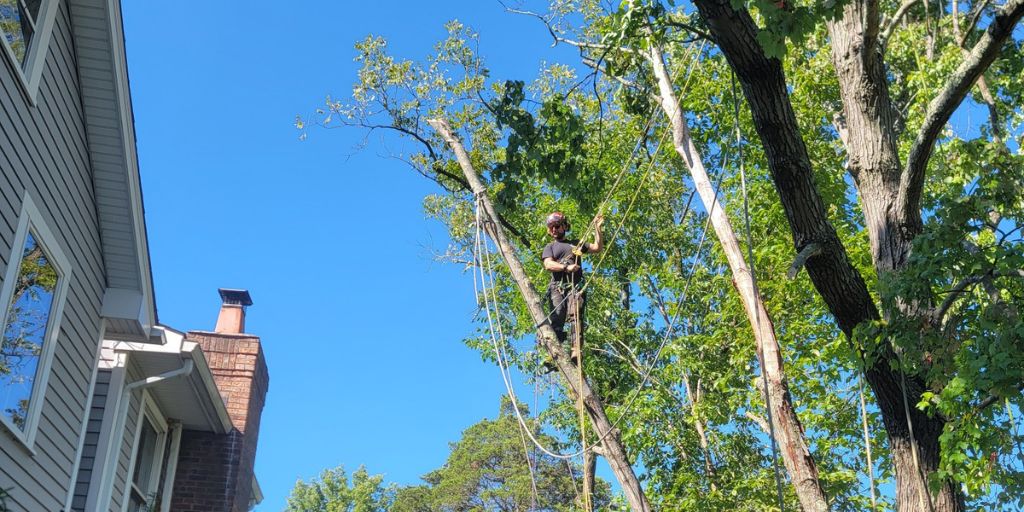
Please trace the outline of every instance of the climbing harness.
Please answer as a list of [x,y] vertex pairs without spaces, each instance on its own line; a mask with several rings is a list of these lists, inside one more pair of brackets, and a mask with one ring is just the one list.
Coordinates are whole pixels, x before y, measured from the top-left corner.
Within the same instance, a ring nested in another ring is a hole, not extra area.
[[[493,268],[490,259],[490,251],[486,249],[486,243],[483,236],[483,207],[477,197],[476,214],[475,261],[480,273],[474,272],[474,288],[478,301],[482,297],[492,341],[500,371],[507,390],[514,403],[516,399],[507,362],[507,356],[504,352],[505,338],[499,322],[495,322],[493,317],[497,315],[497,298],[492,287],[486,284],[494,282]],[[633,405],[639,397],[641,391],[648,383],[653,369],[675,331],[674,326],[678,320],[681,312],[679,306],[685,301],[690,283],[700,261],[700,257],[710,221],[710,212],[709,220],[705,222],[697,249],[692,257],[693,263],[682,293],[677,302],[676,311],[650,363],[643,373],[643,378],[608,431],[603,433],[587,449],[568,454],[561,454],[550,450],[538,441],[526,423],[518,408],[514,408],[521,427],[537,448],[547,455],[559,459],[570,459],[578,457],[589,451],[610,435],[627,416]],[[626,216],[635,202],[637,195],[635,193],[626,211]],[[646,178],[657,159],[651,161],[642,183]],[[720,188],[722,177],[720,176],[715,188],[716,195]],[[603,260],[603,256],[594,266],[598,268]],[[491,311],[493,301],[495,313]],[[488,288],[492,296],[488,297]],[[477,280],[478,276],[480,280],[479,286]]]

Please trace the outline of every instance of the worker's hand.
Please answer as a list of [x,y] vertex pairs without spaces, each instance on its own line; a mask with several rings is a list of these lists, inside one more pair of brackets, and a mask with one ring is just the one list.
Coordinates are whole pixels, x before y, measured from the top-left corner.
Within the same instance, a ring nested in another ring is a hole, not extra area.
[[595,217],[595,223],[596,229],[600,230],[604,224],[605,218],[603,215],[599,215]]
[[574,264],[570,264],[565,267],[565,272],[567,272],[572,273],[577,271],[581,267],[577,264],[573,263]]

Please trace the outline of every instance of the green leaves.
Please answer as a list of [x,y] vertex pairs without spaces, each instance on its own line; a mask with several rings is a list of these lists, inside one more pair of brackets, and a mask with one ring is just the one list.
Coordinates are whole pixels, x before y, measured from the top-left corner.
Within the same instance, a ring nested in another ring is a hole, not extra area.
[[395,485],[383,486],[383,475],[370,475],[364,467],[360,467],[351,475],[351,483],[343,466],[324,470],[319,477],[308,482],[298,481],[287,499],[286,512],[388,512],[395,498],[396,489]]

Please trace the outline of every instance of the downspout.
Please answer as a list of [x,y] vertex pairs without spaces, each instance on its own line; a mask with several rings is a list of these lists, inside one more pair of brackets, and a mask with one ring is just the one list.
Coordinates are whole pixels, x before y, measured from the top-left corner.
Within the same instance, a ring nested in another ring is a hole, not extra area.
[[[182,367],[158,375],[145,378],[125,385],[115,404],[115,428],[112,432],[116,435],[120,432],[120,440],[124,439],[124,431],[127,415],[127,409],[122,411],[122,407],[126,402],[130,402],[130,396],[133,391],[146,388],[167,380],[191,374],[194,368],[194,362],[190,359],[185,359]],[[94,512],[109,510],[111,496],[113,489],[113,482],[102,481],[100,489],[100,497]],[[117,447],[110,446],[106,454],[102,468],[104,475],[111,474],[107,471],[116,461],[116,457],[120,452],[119,443]]]

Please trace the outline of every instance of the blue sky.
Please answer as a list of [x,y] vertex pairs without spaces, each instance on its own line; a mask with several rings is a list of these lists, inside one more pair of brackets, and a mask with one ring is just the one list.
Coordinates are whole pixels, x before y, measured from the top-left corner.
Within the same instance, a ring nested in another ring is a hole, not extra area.
[[444,462],[449,446],[469,425],[496,413],[503,386],[497,369],[460,342],[471,330],[474,307],[472,277],[455,266],[433,262],[430,248],[444,249],[447,239],[442,225],[424,218],[421,199],[439,189],[397,161],[382,156],[386,151],[375,135],[361,152],[355,148],[366,135],[354,129],[314,130],[304,142],[293,125],[296,114],[310,114],[327,95],[348,96],[356,73],[353,43],[371,33],[387,37],[392,51],[405,57],[422,58],[444,34],[443,23],[456,17],[482,33],[481,51],[496,78],[535,78],[542,60],[575,61],[567,48],[552,48],[545,29],[535,20],[507,14],[497,2],[254,2],[206,2],[200,11],[172,2],[127,2],[123,4],[129,66],[150,247],[160,321],[177,329],[212,329],[219,306],[218,287],[247,288],[255,300],[247,319],[247,330],[262,337],[271,376],[257,459],[257,473],[265,495],[262,511],[281,510],[296,479],[313,477],[323,468],[344,464],[350,471],[362,464],[393,481],[408,485]]

